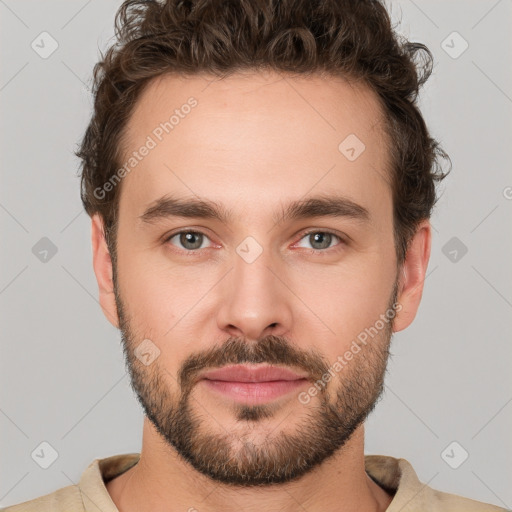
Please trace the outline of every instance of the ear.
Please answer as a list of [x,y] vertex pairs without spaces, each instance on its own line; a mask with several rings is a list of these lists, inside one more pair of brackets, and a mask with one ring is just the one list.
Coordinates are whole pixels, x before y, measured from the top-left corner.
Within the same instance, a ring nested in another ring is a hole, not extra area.
[[115,299],[114,288],[112,276],[113,274],[111,258],[105,238],[103,222],[99,214],[92,215],[92,223],[91,234],[93,257],[93,265],[99,290],[99,301],[103,312],[109,321],[114,327],[119,328],[119,321]]
[[400,274],[397,301],[401,306],[395,318],[394,322],[393,331],[398,332],[408,327],[414,319],[418,310],[422,295],[425,276],[430,256],[431,242],[431,228],[429,220],[426,220],[420,223],[407,251],[406,257],[401,269]]

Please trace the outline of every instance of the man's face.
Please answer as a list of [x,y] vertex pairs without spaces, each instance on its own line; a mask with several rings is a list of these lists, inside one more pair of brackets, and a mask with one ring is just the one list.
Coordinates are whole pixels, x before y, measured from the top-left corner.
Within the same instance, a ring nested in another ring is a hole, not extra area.
[[[340,449],[369,414],[381,393],[391,335],[398,280],[393,234],[392,201],[388,175],[388,152],[382,126],[382,115],[374,95],[360,85],[352,86],[340,80],[283,78],[276,74],[239,74],[210,84],[204,77],[180,78],[169,76],[149,84],[128,124],[126,159],[152,138],[151,148],[123,180],[120,201],[115,296],[126,357],[134,388],[146,414],[163,438],[199,471],[223,483],[251,485],[289,481],[304,474]],[[270,365],[296,373],[295,380],[253,383],[226,382],[225,377],[203,378],[206,371],[243,363],[251,369]],[[182,215],[155,215],[154,207],[162,197],[182,201],[205,201],[226,216],[220,219],[210,215],[212,208],[201,207],[191,214],[175,207],[165,209]],[[293,202],[314,199],[335,199],[329,204],[310,202],[310,208],[287,208]],[[159,128],[178,108],[179,120],[168,133]],[[198,102],[193,108],[182,108],[191,96]]]

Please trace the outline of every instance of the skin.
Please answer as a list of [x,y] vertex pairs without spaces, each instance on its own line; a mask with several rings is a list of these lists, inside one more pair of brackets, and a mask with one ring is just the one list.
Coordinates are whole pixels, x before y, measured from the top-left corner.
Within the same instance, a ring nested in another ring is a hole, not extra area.
[[[347,351],[355,337],[387,310],[395,283],[400,309],[393,321],[392,332],[402,331],[413,321],[420,303],[430,252],[431,232],[427,219],[419,225],[402,266],[398,269],[393,236],[392,201],[387,175],[388,157],[387,142],[382,128],[383,116],[376,96],[363,85],[316,76],[296,78],[275,73],[251,72],[213,81],[208,76],[181,77],[167,76],[154,80],[141,97],[127,126],[126,155],[140,147],[155,128],[192,95],[199,103],[122,181],[119,213],[117,282],[114,290],[112,261],[105,243],[101,218],[95,214],[92,219],[93,262],[102,309],[111,323],[123,331],[127,354],[144,339],[151,339],[161,352],[151,366],[136,366],[140,380],[162,376],[161,395],[175,401],[179,398],[178,372],[190,354],[204,354],[210,349],[220,349],[229,338],[241,339],[251,346],[270,335],[278,336],[301,353],[313,351],[330,364]],[[197,509],[201,512],[226,511],[297,511],[298,503],[309,511],[384,511],[393,498],[368,477],[364,469],[364,423],[359,424],[347,441],[328,458],[295,480],[271,486],[241,487],[218,482],[185,462],[145,416],[140,463],[108,483],[106,488],[120,512]],[[218,437],[229,431],[233,455],[245,454],[240,438],[259,448],[271,434],[294,435],[300,425],[307,425],[312,413],[321,414],[321,393],[303,405],[294,393],[275,400],[270,417],[252,422],[238,421],[233,403],[198,384],[191,387],[191,407],[201,421],[201,432]],[[345,217],[319,217],[275,223],[283,204],[310,196],[334,193],[341,194],[369,210],[370,222],[364,223]],[[234,211],[228,224],[214,219],[166,218],[149,225],[138,218],[154,201],[167,193],[176,197],[210,199]],[[358,368],[376,375],[382,368],[365,364],[358,355],[327,384],[332,405],[337,390],[341,395]],[[174,231],[186,228],[206,233],[202,248],[190,256],[177,237],[165,241]],[[346,244],[334,236],[330,248],[314,250],[306,231],[334,230],[348,237]],[[338,149],[340,142],[353,132],[367,147],[355,161],[349,161]],[[255,239],[263,251],[250,265],[235,250],[248,235]],[[366,354],[385,354],[392,334],[381,331]],[[122,299],[123,319],[118,308]]]

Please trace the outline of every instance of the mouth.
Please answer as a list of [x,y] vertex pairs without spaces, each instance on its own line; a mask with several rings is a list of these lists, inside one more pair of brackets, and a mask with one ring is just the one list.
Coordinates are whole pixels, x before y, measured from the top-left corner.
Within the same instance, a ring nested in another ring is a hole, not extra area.
[[263,403],[291,393],[309,382],[306,374],[286,368],[264,365],[233,365],[205,372],[201,377],[201,381],[209,390],[236,401],[253,404]]

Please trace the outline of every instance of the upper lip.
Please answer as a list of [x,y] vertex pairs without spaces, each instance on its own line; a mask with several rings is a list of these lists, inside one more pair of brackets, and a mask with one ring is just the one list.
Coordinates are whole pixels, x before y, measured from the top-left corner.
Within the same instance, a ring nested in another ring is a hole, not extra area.
[[307,378],[307,376],[287,368],[265,365],[259,365],[255,366],[247,365],[233,365],[207,371],[202,375],[202,379],[238,382],[258,382],[281,381],[285,380],[289,381]]

